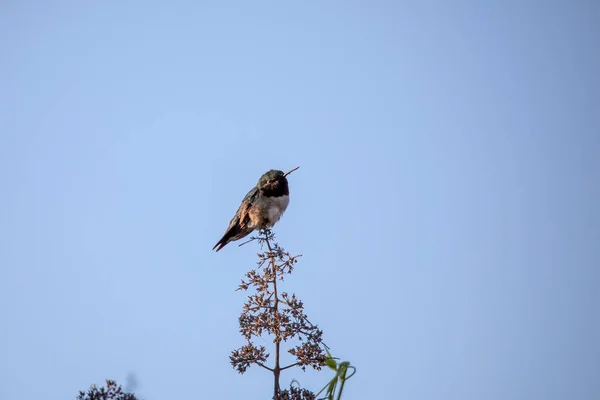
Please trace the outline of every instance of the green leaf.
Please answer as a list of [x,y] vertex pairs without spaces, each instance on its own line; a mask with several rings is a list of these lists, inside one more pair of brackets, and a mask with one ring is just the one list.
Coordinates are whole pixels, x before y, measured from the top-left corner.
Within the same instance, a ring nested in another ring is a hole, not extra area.
[[327,363],[325,364],[331,368],[331,369],[336,370],[337,370],[337,364],[335,360],[331,358],[328,358],[325,363]]

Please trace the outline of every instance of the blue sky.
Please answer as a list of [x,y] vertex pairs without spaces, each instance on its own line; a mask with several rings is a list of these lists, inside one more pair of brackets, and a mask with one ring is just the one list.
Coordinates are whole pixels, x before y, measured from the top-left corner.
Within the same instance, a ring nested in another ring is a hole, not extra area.
[[[304,255],[286,287],[304,301],[307,313],[323,329],[334,354],[355,364],[359,372],[348,382],[346,399],[591,399],[600,397],[599,243],[600,239],[600,59],[600,6],[594,1],[255,2],[156,1],[4,1],[0,6],[0,278],[0,398],[8,400],[65,399],[108,377],[125,384],[130,373],[138,382],[136,393],[148,400],[187,398],[265,399],[271,392],[271,377],[256,368],[241,376],[229,365],[228,353],[243,344],[236,322],[245,296],[234,290],[245,272],[254,266],[257,245],[229,246],[219,253],[210,252],[245,194],[266,170],[302,167],[290,176],[291,203],[274,231],[284,248]],[[287,371],[281,378],[284,385],[295,378],[309,388],[319,389],[331,374]]]

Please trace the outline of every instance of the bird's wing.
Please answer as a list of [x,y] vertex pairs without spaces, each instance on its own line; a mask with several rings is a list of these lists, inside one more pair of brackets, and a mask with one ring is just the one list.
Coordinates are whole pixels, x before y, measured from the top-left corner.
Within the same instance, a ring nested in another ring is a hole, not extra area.
[[230,228],[234,226],[239,224],[239,228],[245,228],[250,221],[249,212],[255,201],[259,192],[257,187],[255,187],[249,191],[242,201],[240,206],[238,210],[235,215],[230,222],[229,226]]
[[253,229],[248,227],[250,220],[249,212],[255,202],[259,192],[256,187],[249,191],[242,201],[240,206],[234,216],[231,220],[225,233],[221,239],[212,249],[218,251],[226,245],[226,244],[232,240],[236,240],[249,234]]

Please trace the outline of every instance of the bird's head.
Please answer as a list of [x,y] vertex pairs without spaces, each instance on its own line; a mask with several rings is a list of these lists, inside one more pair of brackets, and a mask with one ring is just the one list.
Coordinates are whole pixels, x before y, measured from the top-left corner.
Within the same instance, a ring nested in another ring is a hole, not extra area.
[[263,193],[268,196],[273,196],[277,197],[283,195],[289,195],[289,191],[288,182],[286,177],[292,172],[298,169],[300,167],[297,167],[285,173],[279,170],[270,170],[263,174],[259,180],[257,186],[259,190]]
[[268,172],[264,173],[261,177],[258,182],[258,189],[264,192],[279,192],[283,187],[287,188],[288,183],[285,175],[282,171],[278,170],[269,170]]

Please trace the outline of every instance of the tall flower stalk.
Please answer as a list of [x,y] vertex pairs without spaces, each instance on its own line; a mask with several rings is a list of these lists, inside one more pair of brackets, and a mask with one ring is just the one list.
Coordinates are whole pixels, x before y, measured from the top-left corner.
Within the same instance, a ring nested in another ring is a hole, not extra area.
[[[300,255],[293,256],[282,248],[275,240],[274,234],[269,230],[261,230],[258,237],[251,238],[258,241],[263,251],[258,254],[257,267],[245,274],[237,290],[250,291],[239,318],[240,333],[246,340],[246,344],[231,353],[230,360],[233,367],[242,375],[253,363],[272,373],[274,385],[274,400],[296,399],[309,400],[316,398],[314,394],[308,390],[294,387],[282,390],[280,384],[281,372],[289,368],[298,367],[305,371],[307,366],[320,370],[327,360],[322,341],[323,332],[317,326],[312,324],[305,313],[303,303],[296,295],[281,291],[278,286],[294,269]],[[264,346],[257,346],[253,340],[264,335],[272,337],[274,348],[273,358]],[[296,360],[284,365],[282,355],[285,350]]]

